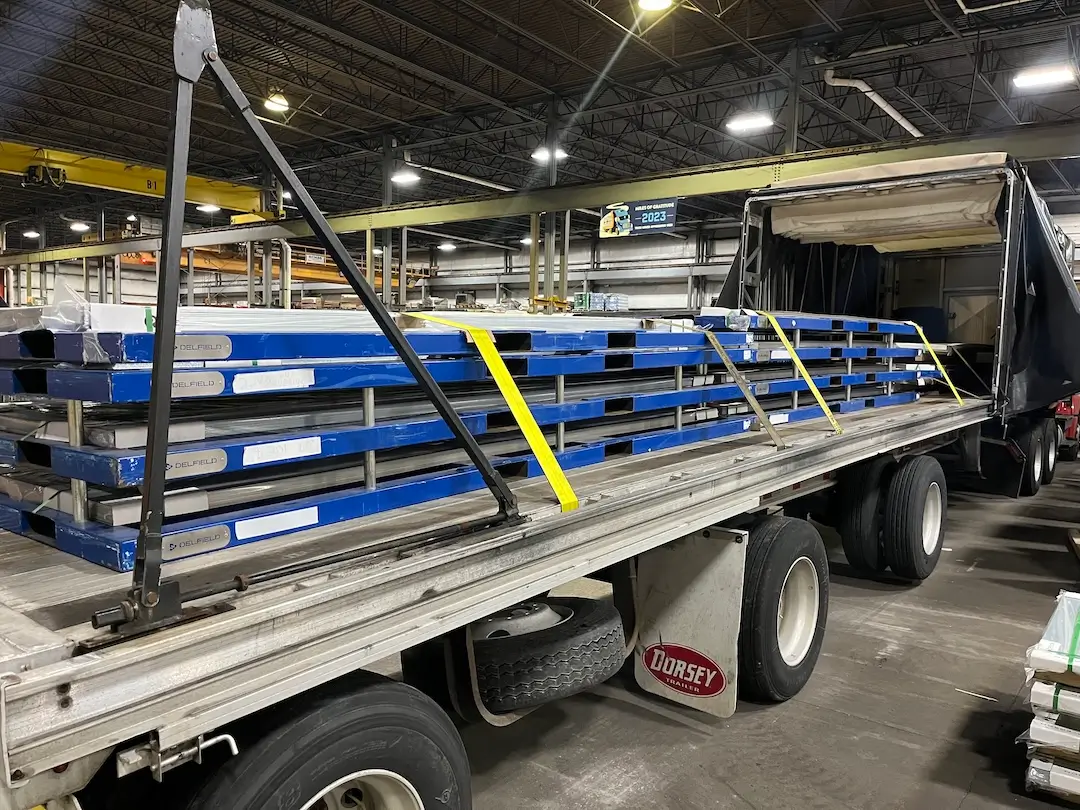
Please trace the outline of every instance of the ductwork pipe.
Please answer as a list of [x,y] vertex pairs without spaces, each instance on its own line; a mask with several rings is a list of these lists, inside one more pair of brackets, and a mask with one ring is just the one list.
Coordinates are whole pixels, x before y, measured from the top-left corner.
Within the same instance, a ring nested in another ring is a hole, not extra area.
[[889,102],[864,81],[856,79],[848,79],[836,78],[834,70],[829,69],[824,72],[824,80],[827,85],[834,87],[844,87],[858,90],[884,111],[909,133],[914,137],[919,138],[924,137],[923,133]]

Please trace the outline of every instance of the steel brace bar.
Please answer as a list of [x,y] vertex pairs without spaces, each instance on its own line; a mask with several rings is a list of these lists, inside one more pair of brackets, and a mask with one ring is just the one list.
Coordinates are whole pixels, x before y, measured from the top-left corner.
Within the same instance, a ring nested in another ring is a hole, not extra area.
[[420,388],[454,434],[498,502],[500,517],[508,521],[519,518],[516,497],[496,470],[387,310],[258,118],[247,99],[218,54],[209,0],[180,0],[173,43],[175,76],[161,253],[143,500],[132,589],[120,606],[94,614],[94,626],[123,626],[123,632],[138,631],[177,621],[182,617],[182,599],[178,582],[161,579],[165,475],[171,400],[171,385],[180,283],[180,262],[194,87],[207,68],[227,109],[253,140],[265,166],[291,195],[294,204],[417,381]]

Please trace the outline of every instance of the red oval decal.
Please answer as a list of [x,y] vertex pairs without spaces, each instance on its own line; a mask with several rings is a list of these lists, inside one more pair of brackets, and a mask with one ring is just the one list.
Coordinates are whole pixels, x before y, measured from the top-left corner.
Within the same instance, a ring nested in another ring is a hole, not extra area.
[[678,644],[656,644],[646,649],[642,655],[642,663],[654,678],[671,689],[689,696],[706,698],[718,695],[724,691],[727,685],[725,673],[714,661],[696,650]]

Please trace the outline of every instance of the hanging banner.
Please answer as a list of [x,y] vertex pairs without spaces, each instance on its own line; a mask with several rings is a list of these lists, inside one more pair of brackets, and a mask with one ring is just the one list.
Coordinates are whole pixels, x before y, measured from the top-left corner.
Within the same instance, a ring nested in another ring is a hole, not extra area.
[[674,230],[676,221],[678,198],[611,204],[605,208],[601,221],[599,234],[601,238],[616,238],[640,235],[662,231]]

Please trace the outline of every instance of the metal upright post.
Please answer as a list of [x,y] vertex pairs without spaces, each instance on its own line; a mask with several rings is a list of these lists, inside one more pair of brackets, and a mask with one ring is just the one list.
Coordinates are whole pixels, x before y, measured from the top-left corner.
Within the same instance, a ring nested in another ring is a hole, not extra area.
[[404,309],[406,304],[407,276],[408,229],[406,226],[401,229],[399,266],[398,279],[398,292],[397,301],[399,309]]
[[119,304],[123,302],[122,299],[122,256],[118,255],[114,257],[113,272],[113,303]]
[[539,257],[540,235],[540,215],[535,213],[530,216],[530,231],[531,237],[529,275],[529,297],[528,308],[529,312],[535,312],[537,308],[536,301],[539,296]]
[[263,297],[263,306],[268,309],[272,307],[273,280],[273,241],[267,240],[262,243],[262,275]]
[[86,300],[90,300],[90,282],[89,259],[85,257],[82,260],[82,272],[83,282],[82,291],[83,295]]
[[570,246],[571,213],[568,209],[565,213],[562,226],[561,243],[560,270],[558,288],[558,295],[560,299],[565,302],[568,297],[568,285]]
[[[108,286],[107,275],[107,257],[101,257],[98,269],[98,303],[107,303]],[[106,211],[103,207],[99,212],[98,221],[98,240],[102,242],[106,240]]]
[[[893,372],[895,368],[895,359],[891,351],[887,363],[888,372]],[[887,347],[891,349],[895,348],[896,338],[895,334],[890,333],[887,338]],[[894,382],[890,379],[886,385],[886,393],[891,396],[894,391]]]
[[280,278],[281,300],[282,308],[288,310],[292,309],[292,247],[286,238],[279,241],[280,257]]
[[[376,455],[374,449],[364,452],[364,471],[365,489],[374,490],[377,486],[376,463]],[[375,427],[375,393],[373,388],[365,388],[363,392],[363,422],[365,427]]]
[[[676,391],[684,391],[684,368],[678,365],[675,369],[675,383]],[[679,430],[683,429],[684,419],[684,409],[682,405],[678,405],[675,410],[675,428]]]
[[800,101],[802,50],[797,44],[794,50],[794,66],[791,74],[788,98],[788,123],[787,142],[784,149],[788,155],[799,151],[799,128],[801,121],[801,114]]
[[254,243],[250,241],[246,243],[247,251],[247,261],[246,265],[247,275],[247,286],[248,290],[247,295],[248,307],[254,306],[255,290],[255,262]]
[[188,248],[186,252],[187,279],[187,287],[186,294],[187,306],[192,307],[195,305],[195,278],[194,274],[195,262],[195,252],[194,248]]
[[[38,265],[39,279],[39,286],[40,304],[46,304],[46,291],[47,263],[42,262]],[[47,243],[47,222],[44,218],[40,221],[39,228],[39,249],[45,250]],[[32,294],[32,280],[30,277],[30,268],[28,265],[28,275],[27,284],[28,294]]]
[[[793,338],[792,345],[797,351],[801,346],[801,329],[795,329],[793,333]],[[792,392],[792,409],[799,409],[800,396],[798,391]],[[795,366],[793,376],[797,381],[801,376],[797,366]],[[795,358],[790,358],[793,362]]]
[[[853,372],[853,359],[850,351],[846,363],[846,373],[850,376]],[[849,349],[854,347],[854,332],[848,330],[846,344]],[[852,387],[849,382],[845,387],[845,398],[849,403],[851,400]]]
[[[556,433],[556,450],[560,453],[564,452],[565,448],[566,425],[564,420],[560,420],[557,424]],[[555,377],[556,387],[556,403],[560,405],[565,403],[565,376],[559,375]]]
[[[394,139],[389,135],[384,135],[382,147],[382,202],[385,207],[393,204],[393,189],[392,178],[394,171]],[[391,229],[384,229],[382,240],[383,258],[382,267],[382,301],[384,305],[391,306],[393,298],[392,275],[393,233]]]
[[[69,444],[73,449],[83,446],[84,436],[83,402],[78,400],[68,400],[67,405],[68,435]],[[80,522],[86,520],[88,507],[87,498],[87,486],[86,481],[72,478],[70,482],[70,491],[72,499],[72,515],[75,520]]]
[[369,228],[366,232],[365,274],[367,282],[374,288],[376,279],[375,272],[375,232]]
[[[553,312],[553,300],[555,291],[556,223],[556,211],[546,211],[545,215],[544,232],[544,244],[545,250],[543,295],[546,300],[545,311],[549,313]],[[548,104],[548,121],[546,137],[546,147],[548,155],[547,180],[549,186],[556,186],[558,181],[557,152],[559,147],[558,134],[558,97],[552,97]]]

